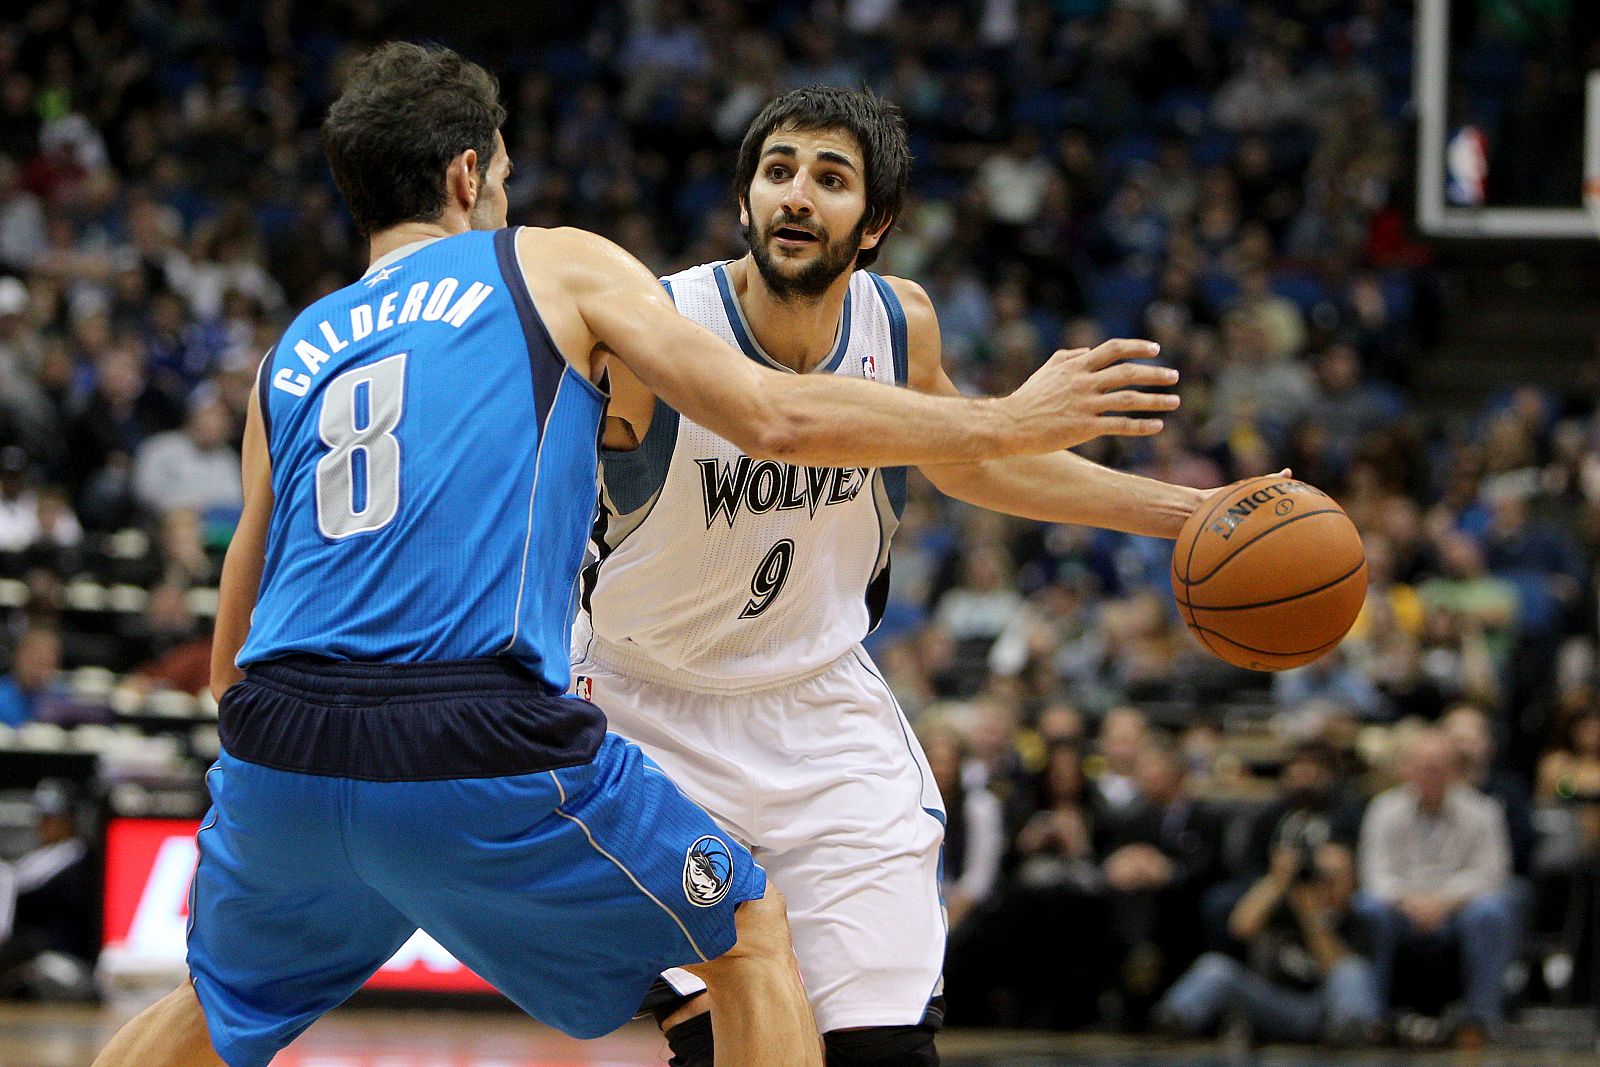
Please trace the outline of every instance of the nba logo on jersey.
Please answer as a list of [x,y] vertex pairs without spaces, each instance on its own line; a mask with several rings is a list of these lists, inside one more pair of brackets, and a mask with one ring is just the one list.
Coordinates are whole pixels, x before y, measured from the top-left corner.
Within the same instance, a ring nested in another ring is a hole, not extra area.
[[861,360],[863,375],[866,379],[872,380],[876,380],[877,376],[875,357],[871,352],[862,355]]
[[588,701],[592,701],[592,677],[585,675],[578,675],[575,679],[574,691],[576,696],[583,700]]

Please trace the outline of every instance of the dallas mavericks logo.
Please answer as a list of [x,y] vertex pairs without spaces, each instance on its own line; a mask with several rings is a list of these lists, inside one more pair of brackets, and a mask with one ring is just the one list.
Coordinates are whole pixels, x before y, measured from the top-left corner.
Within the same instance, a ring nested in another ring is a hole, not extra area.
[[861,357],[862,370],[864,378],[875,380],[877,376],[876,368],[875,357],[872,353],[867,353]]
[[689,902],[698,907],[713,907],[723,899],[731,886],[733,867],[731,854],[727,846],[716,836],[706,835],[697,839],[687,851],[683,875],[683,888]]

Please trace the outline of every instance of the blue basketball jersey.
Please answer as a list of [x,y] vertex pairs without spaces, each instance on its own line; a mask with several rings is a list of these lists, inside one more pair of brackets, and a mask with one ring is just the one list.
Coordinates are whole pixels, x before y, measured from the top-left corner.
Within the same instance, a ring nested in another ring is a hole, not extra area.
[[378,264],[363,279],[314,303],[297,317],[264,363],[258,383],[275,495],[260,593],[240,667],[297,652],[356,662],[411,662],[511,656],[561,691],[569,683],[568,644],[587,532],[595,516],[598,437],[606,398],[561,357],[532,304],[515,254],[515,229],[455,235]]

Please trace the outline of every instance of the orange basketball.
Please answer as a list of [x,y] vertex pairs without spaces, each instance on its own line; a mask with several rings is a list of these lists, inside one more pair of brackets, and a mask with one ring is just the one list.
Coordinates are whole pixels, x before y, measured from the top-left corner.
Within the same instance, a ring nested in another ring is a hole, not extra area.
[[1277,476],[1252,478],[1219,490],[1189,518],[1178,535],[1172,561],[1171,583],[1180,612],[1195,637],[1214,654],[1233,665],[1259,671],[1275,671],[1310,663],[1335,647],[1353,624],[1363,604],[1367,585],[1367,568],[1360,534],[1341,507],[1328,495],[1304,482]]

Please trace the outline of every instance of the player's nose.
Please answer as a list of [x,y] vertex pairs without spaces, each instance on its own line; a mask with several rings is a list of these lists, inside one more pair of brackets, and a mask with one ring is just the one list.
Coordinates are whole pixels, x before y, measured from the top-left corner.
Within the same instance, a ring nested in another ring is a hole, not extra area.
[[810,180],[805,171],[801,170],[794,176],[785,189],[782,206],[792,216],[807,216],[814,211],[810,191]]

